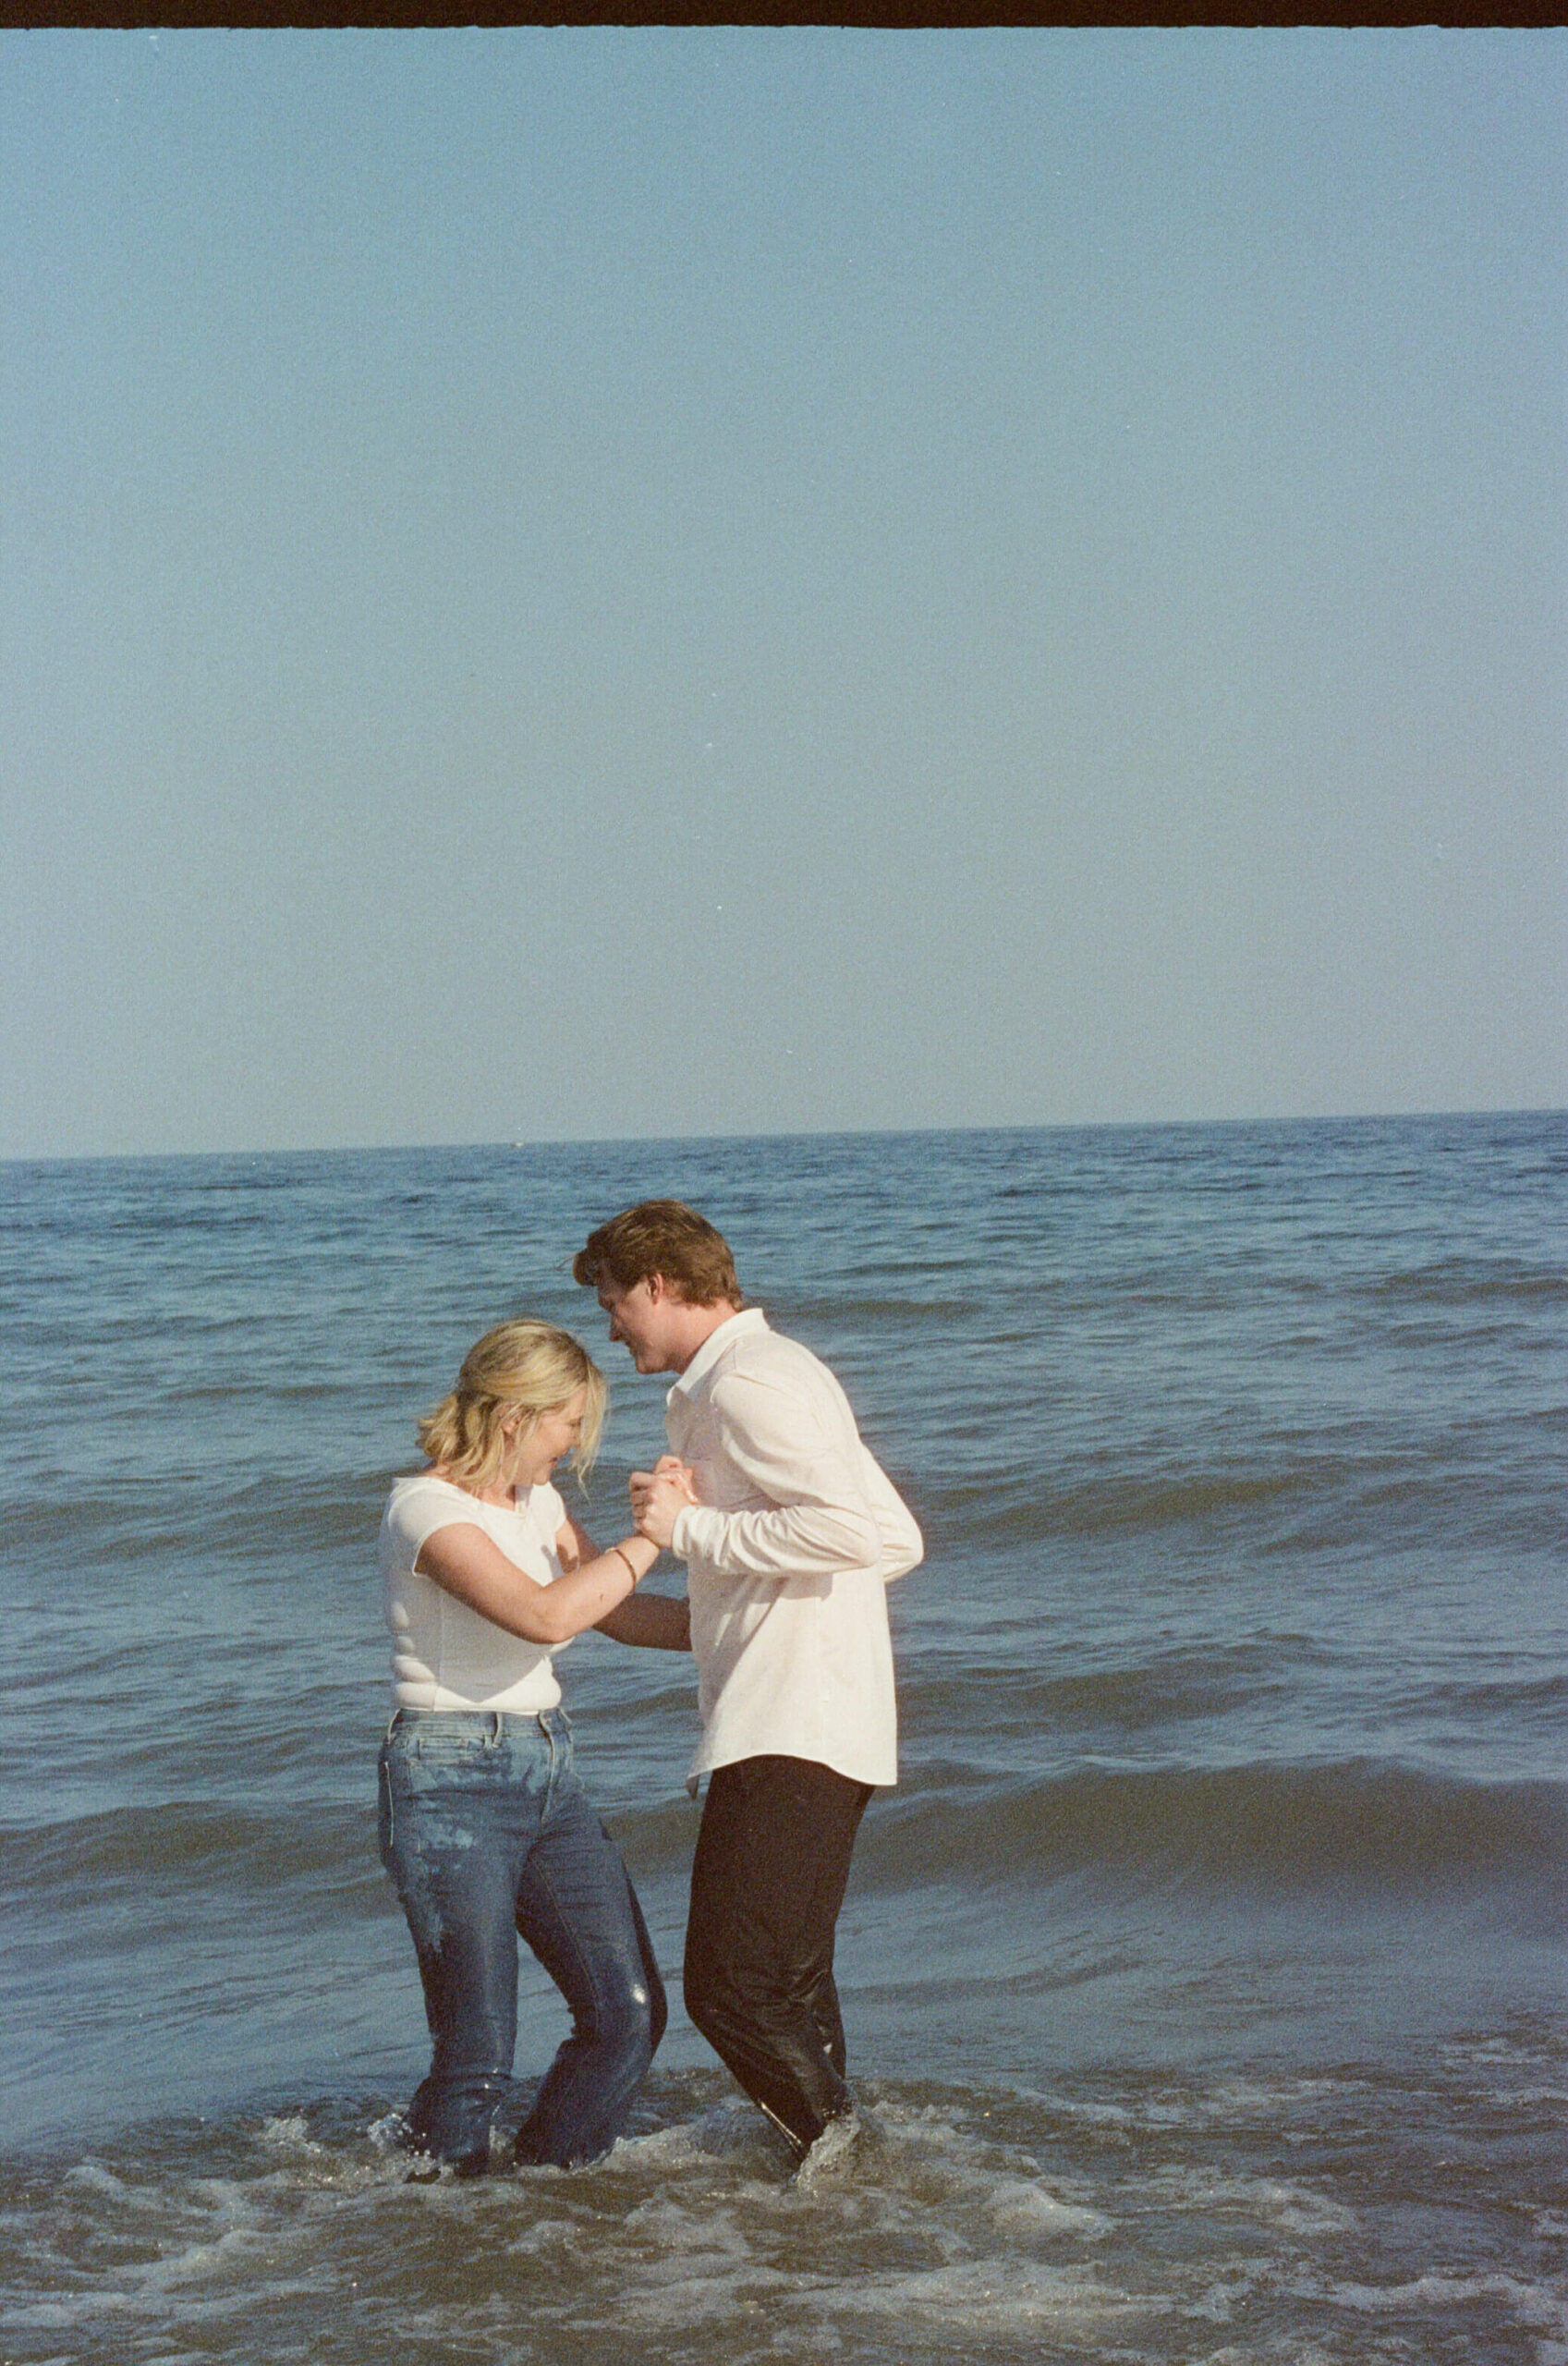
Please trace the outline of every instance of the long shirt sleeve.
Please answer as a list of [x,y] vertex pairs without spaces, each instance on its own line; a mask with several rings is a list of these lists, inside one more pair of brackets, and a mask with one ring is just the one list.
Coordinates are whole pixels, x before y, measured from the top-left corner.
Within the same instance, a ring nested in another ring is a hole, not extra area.
[[852,1779],[880,1786],[896,1780],[896,1718],[885,1586],[921,1558],[919,1530],[859,1437],[852,1410],[835,1377],[805,1347],[770,1332],[760,1313],[751,1309],[725,1322],[669,1395],[669,1444],[693,1469],[699,1502],[680,1511],[674,1528],[674,1549],[686,1560],[703,1730],[694,1774],[756,1754],[779,1753],[825,1763]]
[[826,1578],[854,1568],[880,1569],[884,1556],[881,1531],[852,1448],[858,1442],[831,1432],[816,1408],[771,1380],[728,1372],[717,1379],[707,1402],[731,1472],[748,1490],[767,1500],[765,1508],[725,1511],[706,1505],[684,1509],[675,1525],[675,1550],[686,1558],[699,1555],[714,1574]]

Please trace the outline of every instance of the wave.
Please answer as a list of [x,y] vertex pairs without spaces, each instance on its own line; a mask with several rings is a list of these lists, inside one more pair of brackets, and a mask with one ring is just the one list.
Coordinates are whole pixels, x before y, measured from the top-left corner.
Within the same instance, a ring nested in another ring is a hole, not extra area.
[[252,1809],[200,1801],[176,1801],[154,1806],[120,1808],[6,1832],[4,1894],[15,1899],[91,1896],[108,1909],[131,1894],[170,1901],[197,1893],[221,1892],[228,1904],[246,1904],[301,1888],[351,1891],[367,1877],[382,1878],[375,1848],[373,1806],[351,1808],[321,1804]]
[[[271,1901],[284,1916],[304,1893],[321,1900],[329,1896],[346,1911],[382,1912],[390,1896],[377,1854],[373,1763],[363,1805],[259,1803],[249,1805],[187,1799],[143,1807],[124,1807],[6,1830],[0,1897],[35,1906],[64,1896],[112,1914],[131,1897],[174,1904],[199,1896],[221,1898],[225,1908],[258,1911]],[[658,1803],[610,1813],[616,1837],[642,1871],[674,1871],[689,1860],[696,1814],[683,1789]]]
[[1568,1304],[1568,1273],[1561,1264],[1542,1265],[1512,1259],[1490,1260],[1451,1258],[1368,1280],[1359,1286],[1361,1293],[1376,1300],[1424,1304],[1456,1304],[1470,1306],[1488,1299],[1518,1299],[1552,1304]]
[[1197,1519],[1216,1519],[1332,1491],[1343,1484],[1351,1466],[1314,1464],[1274,1472],[1251,1470],[1192,1472],[1180,1476],[1132,1477],[1122,1471],[1042,1488],[1025,1498],[999,1502],[996,1483],[951,1486],[925,1483],[920,1488],[921,1507],[930,1518],[950,1517],[969,1538],[1000,1547],[1059,1536],[1143,1531]]
[[893,1795],[868,1828],[863,1850],[880,1885],[962,1878],[998,1886],[1084,1874],[1168,1884],[1173,1876],[1222,1891],[1332,1889],[1407,1896],[1523,1892],[1550,1918],[1568,1918],[1568,1784],[1465,1782],[1375,1760],[1319,1766],[1257,1764],[1209,1770],[1083,1770],[1063,1776],[976,1784],[972,1769],[930,1769],[926,1779]]
[[1537,1713],[1561,1713],[1568,1710],[1568,1673],[1533,1678],[1455,1680],[1433,1689],[1433,1704],[1453,1712],[1498,1711],[1519,1722]]
[[[1127,1732],[1203,1716],[1233,1714],[1244,1703],[1291,1697],[1305,1671],[1339,1672],[1345,1655],[1304,1630],[1270,1629],[1247,1642],[1227,1645],[1206,1640],[1151,1653],[1147,1659],[1062,1670],[1002,1665],[983,1671],[986,1732],[991,1740],[1052,1734],[1094,1724]],[[900,1715],[906,1735],[937,1740],[953,1730],[955,1714],[968,1724],[977,1703],[948,1659],[934,1677],[917,1661],[900,1673]],[[1493,1707],[1512,1708],[1512,1689],[1500,1685]]]
[[164,1479],[128,1482],[60,1499],[40,1494],[7,1506],[7,1531],[19,1557],[45,1563],[67,1554],[78,1567],[88,1553],[117,1562],[148,1560],[172,1567],[194,1561],[210,1565],[215,1555],[225,1568],[257,1564],[274,1569],[279,1554],[350,1552],[373,1577],[377,1533],[392,1473],[295,1476],[285,1490],[272,1477],[245,1479],[226,1491],[220,1517],[213,1508],[210,1491],[193,1482],[178,1492]]
[[[990,1891],[1085,1876],[1167,1889],[1173,1880],[1214,1892],[1326,1891],[1416,1898],[1524,1895],[1547,1921],[1568,1919],[1568,1783],[1466,1782],[1376,1760],[1316,1766],[1259,1763],[1220,1769],[1123,1770],[1095,1767],[1036,1778],[999,1779],[963,1764],[926,1765],[877,1802],[857,1853],[857,1880],[882,1891],[941,1883]],[[116,1809],[6,1833],[5,1893],[17,1903],[91,1895],[110,1912],[129,1895],[173,1903],[204,1894],[253,1912],[270,1899],[279,1912],[305,1893],[350,1913],[384,1910],[372,1806],[183,1803]],[[612,1811],[614,1834],[643,1879],[680,1875],[694,1840],[695,1812],[683,1792]]]
[[[1409,1451],[1322,1454],[1283,1469],[1197,1469],[1179,1473],[1129,1469],[1131,1454],[1099,1473],[1043,1472],[1030,1492],[1007,1494],[1002,1481],[943,1485],[922,1477],[915,1492],[928,1531],[997,1550],[1064,1538],[1135,1537],[1202,1522],[1220,1534],[1240,1522],[1259,1547],[1307,1545],[1373,1538],[1391,1543],[1416,1534],[1482,1534],[1518,1545],[1554,1544],[1562,1534],[1561,1502],[1521,1448],[1513,1462],[1496,1456],[1491,1469],[1436,1468]],[[1555,1441],[1561,1421],[1552,1414],[1515,1425]]]
[[906,1292],[896,1296],[859,1294],[813,1299],[796,1294],[770,1312],[776,1326],[787,1330],[793,1325],[825,1324],[845,1332],[863,1323],[873,1326],[885,1323],[950,1323],[955,1325],[972,1325],[989,1316],[987,1302],[978,1298],[944,1296],[918,1297]]

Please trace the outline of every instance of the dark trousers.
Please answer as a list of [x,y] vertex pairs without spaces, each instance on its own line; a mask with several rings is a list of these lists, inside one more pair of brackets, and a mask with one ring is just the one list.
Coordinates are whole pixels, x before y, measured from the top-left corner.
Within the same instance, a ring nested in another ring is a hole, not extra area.
[[689,2017],[750,2096],[783,2131],[797,2154],[805,2154],[829,2120],[849,2110],[844,2031],[833,1975],[834,1936],[857,1830],[872,1790],[811,1761],[765,1754],[726,1765],[711,1775],[693,1866],[684,1972],[685,2001]]

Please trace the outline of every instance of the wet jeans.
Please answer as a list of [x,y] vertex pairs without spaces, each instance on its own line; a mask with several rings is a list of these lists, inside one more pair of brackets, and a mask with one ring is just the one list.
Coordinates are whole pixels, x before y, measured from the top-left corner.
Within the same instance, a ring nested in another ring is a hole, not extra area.
[[433,2048],[432,2066],[409,2109],[411,2144],[471,2174],[486,2166],[491,2122],[513,2085],[519,1933],[565,1997],[574,2021],[516,2139],[517,2161],[575,2166],[602,2156],[619,2132],[665,2025],[664,1992],[641,1913],[620,1856],[573,1774],[570,1724],[561,1709],[532,1715],[399,1711],[381,1751],[380,1848],[414,1935]]
[[783,1755],[760,1755],[721,1768],[711,1775],[694,1861],[684,1974],[687,2014],[749,2095],[778,2126],[797,2155],[805,2154],[828,2122],[850,2110],[844,2032],[833,1973],[835,1929],[858,1824],[872,1790],[820,1764]]

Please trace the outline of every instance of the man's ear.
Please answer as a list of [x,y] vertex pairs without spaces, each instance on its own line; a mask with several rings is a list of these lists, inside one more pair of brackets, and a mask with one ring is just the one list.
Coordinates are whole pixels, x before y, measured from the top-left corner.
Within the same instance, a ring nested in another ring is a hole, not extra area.
[[670,1294],[666,1279],[662,1274],[655,1272],[645,1276],[645,1284],[650,1304],[656,1304]]

